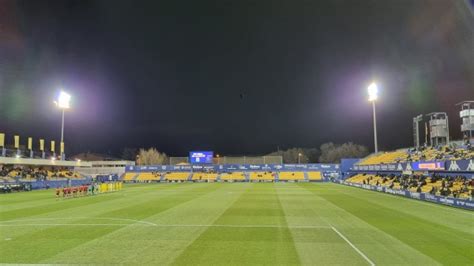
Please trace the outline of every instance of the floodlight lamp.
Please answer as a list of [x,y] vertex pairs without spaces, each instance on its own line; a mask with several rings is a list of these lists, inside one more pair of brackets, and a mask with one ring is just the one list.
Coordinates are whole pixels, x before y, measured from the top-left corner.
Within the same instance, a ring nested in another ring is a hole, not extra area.
[[67,109],[71,107],[70,106],[71,95],[63,91],[61,91],[56,102],[55,102],[59,108],[63,109]]
[[377,100],[378,96],[378,88],[376,84],[376,83],[372,82],[368,87],[369,101],[373,101]]

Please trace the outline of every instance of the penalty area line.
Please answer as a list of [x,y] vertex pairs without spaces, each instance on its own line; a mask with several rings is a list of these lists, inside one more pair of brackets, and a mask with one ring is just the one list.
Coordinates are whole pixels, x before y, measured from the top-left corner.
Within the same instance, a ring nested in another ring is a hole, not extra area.
[[368,265],[375,266],[375,263],[373,262],[361,251],[352,243],[341,233],[335,228],[336,227],[331,226],[331,229],[336,233],[344,240],[360,255],[370,264]]

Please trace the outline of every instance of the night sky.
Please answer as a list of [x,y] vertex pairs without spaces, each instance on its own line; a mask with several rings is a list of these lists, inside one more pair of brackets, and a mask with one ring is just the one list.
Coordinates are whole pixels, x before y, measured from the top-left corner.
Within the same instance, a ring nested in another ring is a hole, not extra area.
[[72,108],[66,114],[65,138],[67,154],[89,151],[118,154],[123,147],[155,147],[169,154],[185,156],[189,150],[213,150],[223,155],[264,154],[280,148],[301,147],[319,147],[322,143],[330,141],[339,143],[351,141],[372,147],[372,110],[366,95],[366,87],[373,79],[379,84],[380,98],[377,103],[379,132],[379,146],[383,149],[393,149],[412,145],[412,116],[445,110],[450,116],[452,137],[461,138],[457,102],[474,99],[474,13],[469,1],[420,0],[286,1],[204,1],[18,1],[0,0],[0,132],[6,132],[9,144],[13,142],[13,134],[21,134],[24,143],[28,136],[60,140],[60,113],[52,102],[61,87],[73,96]]

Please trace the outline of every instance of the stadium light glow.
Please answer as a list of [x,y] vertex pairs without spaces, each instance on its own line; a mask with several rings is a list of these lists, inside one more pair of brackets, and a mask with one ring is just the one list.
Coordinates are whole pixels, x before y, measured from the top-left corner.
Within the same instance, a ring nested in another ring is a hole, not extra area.
[[376,83],[374,82],[368,86],[369,101],[374,101],[378,99],[378,88]]
[[[65,110],[70,108],[71,95],[61,90],[58,96],[58,97],[57,101],[54,101],[58,108],[62,110],[62,114],[61,133],[61,140],[60,144],[63,145],[64,143],[64,124]],[[61,151],[61,159],[64,160],[64,153],[65,152]]]
[[372,102],[373,112],[373,117],[374,137],[374,148],[376,154],[378,151],[377,133],[376,116],[376,110],[375,103],[378,98],[378,87],[376,83],[374,82],[372,82],[368,87],[369,101]]
[[55,101],[56,104],[59,108],[64,109],[69,109],[70,107],[70,105],[71,95],[63,91],[62,90],[59,94],[57,101]]

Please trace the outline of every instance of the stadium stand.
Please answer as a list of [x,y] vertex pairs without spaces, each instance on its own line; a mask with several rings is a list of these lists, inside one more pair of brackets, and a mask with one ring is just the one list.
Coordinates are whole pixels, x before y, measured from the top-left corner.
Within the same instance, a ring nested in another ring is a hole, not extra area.
[[172,172],[170,173],[166,173],[164,176],[164,180],[169,181],[186,181],[190,177],[190,173],[188,172]]
[[446,160],[455,160],[470,159],[474,158],[474,149],[466,148],[451,148],[447,146],[443,146],[439,148],[430,147],[422,149],[418,152],[417,150],[409,151],[406,161],[418,161],[423,160],[423,161]]
[[135,180],[140,181],[160,181],[162,174],[163,173],[153,172],[143,172],[145,173],[140,173],[136,178]]
[[271,172],[251,172],[250,175],[250,180],[253,181],[275,181],[275,173]]
[[455,148],[447,146],[441,146],[439,147],[422,147],[418,150],[414,149],[404,149],[391,152],[386,152],[374,154],[367,157],[359,162],[358,165],[373,165],[382,164],[397,163],[421,161],[434,161],[457,160],[468,160],[474,158],[474,148],[469,146],[463,147],[459,147]]
[[139,174],[132,172],[128,172],[124,174],[122,179],[125,181],[130,181],[135,180],[135,177]]
[[306,181],[323,181],[323,174],[319,171],[309,171],[311,172],[301,171],[256,171],[252,172],[224,172],[220,173],[212,172],[169,172],[165,173],[155,172],[127,172],[122,176],[122,180],[128,182],[133,182],[162,181],[168,182],[173,181],[191,181],[195,182],[199,181],[208,182],[222,181],[226,182],[235,181],[264,181],[268,182],[281,181],[285,182],[290,181],[297,181],[301,182]]
[[304,181],[305,179],[305,177],[304,172],[281,172],[280,171],[278,180],[281,181]]
[[214,173],[194,173],[192,176],[191,180],[196,181],[206,180],[209,181],[216,181],[218,176],[218,174]]
[[244,181],[246,180],[245,175],[243,172],[233,172],[231,173],[222,173],[220,176],[220,180],[225,181]]
[[470,199],[474,198],[474,180],[463,176],[438,176],[434,175],[430,176],[418,175],[397,175],[391,174],[387,175],[373,174],[357,174],[345,180],[346,182],[371,185],[376,186],[382,186],[394,189],[407,190],[413,192],[419,192],[428,193],[439,196],[447,196],[455,198]]
[[322,176],[321,172],[309,172],[307,173],[308,177],[308,180],[313,181],[320,181],[322,180]]
[[[49,179],[50,178],[81,178],[82,176],[78,173],[65,169],[55,170],[54,168],[53,170],[49,170],[47,171]],[[39,171],[41,171],[40,169]]]
[[396,163],[404,161],[408,156],[407,150],[402,150],[400,151],[378,153],[370,156],[364,159],[360,162],[357,164],[362,165],[370,165],[388,163]]
[[3,180],[7,180],[6,177],[9,180],[13,180],[18,179],[22,181],[31,181],[52,180],[68,178],[84,178],[80,173],[74,172],[69,169],[61,168],[51,168],[47,169],[42,167],[35,167],[33,168],[25,166],[21,167],[6,166],[2,166],[0,172],[0,177],[3,177]]

